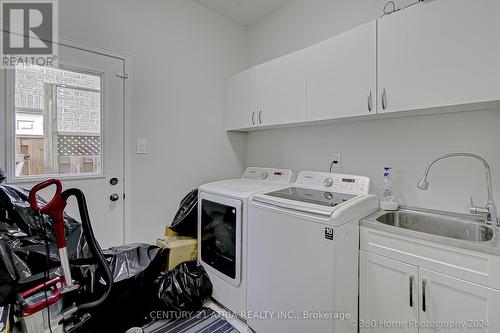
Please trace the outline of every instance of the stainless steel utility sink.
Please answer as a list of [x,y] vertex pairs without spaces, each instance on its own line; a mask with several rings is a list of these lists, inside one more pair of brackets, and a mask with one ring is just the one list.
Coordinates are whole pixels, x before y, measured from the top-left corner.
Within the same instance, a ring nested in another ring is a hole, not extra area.
[[417,211],[400,210],[392,212],[380,212],[372,217],[376,221],[391,226],[450,238],[475,242],[486,242],[492,240],[494,234],[494,230],[478,221],[468,221],[461,218]]

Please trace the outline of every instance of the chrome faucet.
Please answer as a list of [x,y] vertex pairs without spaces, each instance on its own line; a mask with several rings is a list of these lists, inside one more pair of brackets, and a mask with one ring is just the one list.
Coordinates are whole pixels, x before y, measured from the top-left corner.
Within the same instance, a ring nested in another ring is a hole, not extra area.
[[500,225],[497,219],[497,208],[493,200],[492,189],[492,183],[490,167],[486,160],[479,156],[475,154],[469,153],[451,153],[439,157],[430,162],[427,166],[424,172],[422,179],[418,181],[417,188],[424,190],[428,190],[429,183],[427,179],[429,171],[433,164],[440,160],[447,158],[454,157],[468,157],[477,159],[481,161],[484,165],[486,169],[487,190],[488,194],[488,199],[486,207],[480,207],[474,206],[473,200],[471,196],[471,201],[470,214],[484,214],[486,217],[485,222],[488,224],[495,224]]

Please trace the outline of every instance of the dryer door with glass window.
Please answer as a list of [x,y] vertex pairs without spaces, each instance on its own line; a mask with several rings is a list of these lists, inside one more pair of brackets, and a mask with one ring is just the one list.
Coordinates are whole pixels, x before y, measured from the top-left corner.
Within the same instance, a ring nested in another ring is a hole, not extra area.
[[234,199],[203,193],[201,192],[199,206],[198,236],[199,244],[199,259],[207,270],[217,275],[223,279],[236,286],[240,285],[241,275],[241,233],[242,217],[241,213],[242,203],[240,200]]

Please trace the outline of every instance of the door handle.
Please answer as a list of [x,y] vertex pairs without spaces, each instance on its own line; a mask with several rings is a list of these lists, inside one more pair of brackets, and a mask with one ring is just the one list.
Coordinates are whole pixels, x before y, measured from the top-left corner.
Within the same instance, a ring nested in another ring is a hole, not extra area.
[[424,278],[422,281],[422,311],[425,312],[427,311],[428,307],[426,303],[427,299],[426,300],[427,296],[426,289],[428,283],[427,282]]
[[367,101],[368,103],[368,111],[371,112],[373,107],[372,100],[372,91],[370,91],[368,95]]
[[251,116],[252,124],[253,125],[255,125],[255,112],[256,111],[252,112],[252,118]]
[[387,106],[387,101],[386,90],[384,87],[382,90],[382,94],[381,98],[382,106],[383,110],[386,110]]
[[259,112],[258,119],[260,124],[262,124],[262,110],[259,110]]
[[413,289],[414,281],[414,277],[412,274],[409,279],[409,305],[412,309],[414,305],[414,298],[413,300],[414,294]]
[[110,201],[118,201],[119,199],[119,195],[116,193],[114,193],[110,195]]

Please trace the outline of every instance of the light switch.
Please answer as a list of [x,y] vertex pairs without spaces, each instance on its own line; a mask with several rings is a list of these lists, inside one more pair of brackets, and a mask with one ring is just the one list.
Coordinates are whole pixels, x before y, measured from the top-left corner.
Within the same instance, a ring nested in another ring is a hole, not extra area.
[[147,154],[147,139],[137,139],[137,154]]

